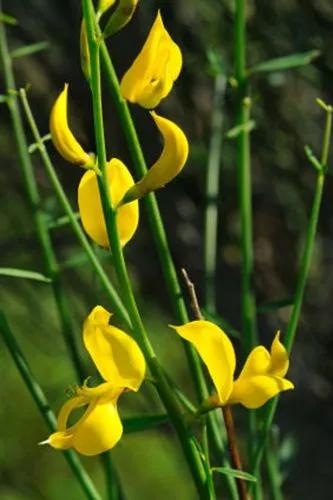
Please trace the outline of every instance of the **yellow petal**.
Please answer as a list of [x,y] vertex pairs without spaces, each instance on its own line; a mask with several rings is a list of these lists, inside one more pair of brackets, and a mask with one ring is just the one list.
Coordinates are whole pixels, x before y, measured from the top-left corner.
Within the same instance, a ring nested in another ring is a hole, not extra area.
[[230,397],[228,403],[240,403],[249,408],[257,408],[265,404],[268,400],[282,391],[288,390],[294,387],[290,381],[283,378],[287,371],[289,363],[288,355],[284,347],[279,340],[279,332],[273,341],[270,354],[263,346],[258,346],[251,351],[238,378],[234,383],[233,389]]
[[65,84],[64,89],[57,98],[53,106],[50,117],[50,128],[53,144],[61,155],[69,162],[87,168],[93,166],[93,159],[85,152],[72,133],[68,125],[67,116],[67,106],[68,84]]
[[140,181],[126,193],[122,203],[126,203],[134,199],[140,198],[146,194],[163,187],[177,176],[184,166],[188,156],[189,148],[187,139],[183,131],[175,123],[152,112],[151,115],[163,137],[164,143],[163,150],[159,158]]
[[[59,449],[64,449],[73,448],[80,453],[89,456],[96,455],[112,448],[120,440],[122,433],[122,425],[117,410],[117,400],[121,392],[121,390],[114,394],[112,399],[104,397],[92,399],[83,416],[72,426],[66,429],[57,431],[50,436],[47,442],[53,447]],[[75,402],[68,401],[69,405],[64,412],[67,412],[69,407],[75,408]]]
[[258,408],[266,403],[270,399],[283,391],[289,390],[294,388],[294,385],[289,380],[279,377],[264,375],[257,375],[250,378],[239,378],[234,384],[232,393],[228,401],[229,404],[240,403],[247,408],[252,409]]
[[106,451],[114,447],[120,439],[122,435],[123,429],[121,421],[119,417],[116,405],[110,402],[101,401],[97,400],[89,406],[84,416],[76,426],[73,436],[72,447],[82,454],[90,456],[96,455]]
[[164,26],[160,11],[157,16],[144,45],[141,51],[131,66],[122,79],[120,88],[123,97],[131,102],[135,102],[148,109],[152,109],[156,107],[164,97],[168,95],[172,88],[174,81],[178,78],[182,65],[182,55],[178,46],[171,38]]
[[251,351],[248,356],[241,372],[239,378],[249,378],[258,375],[262,375],[268,373],[270,365],[270,354],[264,346],[258,346]]
[[[78,203],[81,220],[83,226],[88,235],[99,245],[105,247],[109,247],[109,243],[96,175],[95,171],[89,170],[82,176],[78,189]],[[113,207],[117,205],[127,191],[134,183],[132,176],[124,164],[119,160],[114,157],[107,165],[107,174]],[[139,214],[138,202],[135,201],[121,207],[117,211],[117,221],[120,240],[123,247],[133,236],[138,226]]]
[[280,341],[280,332],[277,332],[272,344],[271,349],[271,357],[270,372],[276,376],[283,377],[287,373],[289,365],[289,360],[288,353],[286,349]]
[[211,322],[202,320],[190,322],[182,326],[172,326],[181,337],[191,342],[194,346],[207,367],[216,389],[221,403],[224,404],[228,399],[232,389],[233,381],[233,376],[235,368],[235,353],[231,342],[223,330]]
[[128,388],[136,392],[143,381],[145,373],[145,361],[142,353],[136,342],[127,334],[121,330],[109,324],[109,319],[111,315],[102,306],[96,306],[92,311],[84,323],[83,338],[85,346],[103,378],[111,383],[113,387],[117,387]]

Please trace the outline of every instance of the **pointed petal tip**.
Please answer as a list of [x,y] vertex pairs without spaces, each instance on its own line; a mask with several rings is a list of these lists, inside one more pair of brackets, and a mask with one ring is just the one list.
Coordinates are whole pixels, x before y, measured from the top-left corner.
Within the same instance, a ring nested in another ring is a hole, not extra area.
[[49,438],[45,440],[37,443],[39,447],[40,446],[49,445],[50,443],[50,438]]

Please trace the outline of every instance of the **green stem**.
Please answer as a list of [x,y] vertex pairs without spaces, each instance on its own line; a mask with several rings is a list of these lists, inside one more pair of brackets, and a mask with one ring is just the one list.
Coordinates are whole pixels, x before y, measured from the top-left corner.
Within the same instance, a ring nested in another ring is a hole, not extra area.
[[42,161],[59,201],[64,211],[67,215],[72,228],[95,271],[111,303],[115,313],[130,327],[131,323],[127,312],[118,295],[101,265],[83,231],[71,206],[59,180],[39,131],[27,98],[25,90],[21,88],[20,93],[21,99],[26,116],[41,156]]
[[246,27],[245,12],[246,0],[236,0],[235,25],[235,75],[237,82],[237,121],[236,126],[243,127],[237,138],[237,160],[239,191],[239,201],[241,225],[242,282],[242,341],[245,354],[247,354],[257,342],[256,327],[256,313],[255,300],[252,288],[253,272],[253,246],[252,223],[252,197],[251,174],[250,151],[250,137],[245,125],[249,122],[251,101],[247,94],[246,63]]
[[51,285],[58,312],[63,337],[79,379],[82,379],[84,371],[75,339],[69,308],[65,297],[62,283],[60,278],[59,269],[57,261],[41,205],[41,201],[30,156],[28,152],[28,146],[22,122],[22,118],[19,108],[11,57],[10,56],[4,23],[0,21],[0,50],[8,99],[7,103],[9,108],[16,143],[20,162],[19,162],[25,186],[27,197],[32,211],[38,239],[42,253],[44,263],[45,273],[51,280]]
[[[189,319],[174,262],[171,253],[166,233],[155,195],[150,193],[144,200],[153,236],[170,299],[177,321],[181,324],[187,323]],[[118,79],[106,46],[103,40],[100,47],[102,61],[107,83],[111,91],[120,121],[137,175],[141,178],[147,171],[147,167],[137,133],[126,101],[121,97]],[[209,393],[198,355],[189,343],[183,342],[196,392],[200,403],[208,397]],[[221,456],[224,451],[224,445],[220,434],[219,425],[215,415],[209,415],[207,421],[209,435],[217,455]],[[233,494],[230,489],[230,498],[235,499],[237,489],[233,488]],[[229,482],[234,482],[232,478]]]
[[132,289],[121,246],[117,227],[116,212],[112,207],[106,174],[106,157],[102,105],[99,53],[99,43],[96,39],[95,28],[95,16],[91,0],[83,0],[83,9],[87,32],[90,56],[91,86],[94,115],[94,123],[98,165],[102,173],[98,180],[101,198],[108,234],[116,271],[124,300],[133,325],[133,334],[137,340],[145,356],[148,365],[157,382],[158,391],[177,433],[194,479],[200,498],[209,498],[209,492],[207,488],[207,480],[201,459],[194,441],[187,428],[177,401],[152,348],[140,315]]
[[[291,352],[294,342],[303,302],[304,293],[308,278],[315,241],[321,204],[323,193],[331,135],[332,127],[332,109],[330,106],[327,110],[326,123],[322,149],[321,162],[323,170],[317,174],[316,184],[313,202],[310,215],[310,218],[306,234],[303,252],[301,259],[292,312],[287,327],[284,344],[289,354]],[[254,473],[259,469],[265,448],[267,440],[276,410],[279,398],[277,397],[270,401],[267,405],[262,426],[262,436],[256,451],[254,459],[253,468]]]
[[224,96],[226,84],[226,79],[224,75],[220,74],[215,77],[214,88],[214,95],[211,126],[211,136],[210,140],[208,162],[206,176],[206,196],[205,219],[204,244],[204,262],[205,284],[205,306],[209,312],[216,313],[216,285],[215,287],[216,271],[217,241],[218,227],[218,200],[222,141],[223,121],[223,115],[222,104]]
[[[41,388],[35,379],[23,354],[7,322],[5,315],[0,310],[0,333],[28,389],[48,427],[51,432],[56,431],[56,419]],[[67,450],[62,453],[80,484],[86,496],[90,500],[102,500],[90,478],[84,469],[75,452]]]
[[[269,497],[272,500],[283,500],[283,495],[281,491],[281,476],[279,466],[278,447],[272,442],[270,442],[265,451],[265,458],[267,473]],[[270,441],[273,441],[273,435],[272,438]]]
[[[242,333],[241,340],[244,354],[247,355],[258,342],[256,319],[256,307],[255,298],[252,287],[253,277],[253,251],[252,208],[251,162],[250,153],[250,135],[245,126],[250,120],[250,110],[251,102],[248,96],[248,84],[246,76],[246,0],[235,0],[235,75],[237,82],[236,110],[237,118],[236,126],[242,127],[237,139],[238,192],[241,228],[241,270],[242,282],[241,299]],[[256,434],[256,413],[251,409],[248,414],[248,445],[250,462],[253,456],[253,446]],[[256,488],[256,499],[259,495],[259,488]]]

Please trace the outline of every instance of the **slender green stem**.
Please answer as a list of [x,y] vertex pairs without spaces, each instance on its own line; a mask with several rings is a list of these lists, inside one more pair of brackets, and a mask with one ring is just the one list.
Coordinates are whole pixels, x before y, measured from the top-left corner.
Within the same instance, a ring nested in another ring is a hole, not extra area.
[[[253,243],[252,220],[252,195],[251,172],[250,143],[250,135],[245,126],[249,121],[251,101],[248,95],[248,84],[246,76],[246,0],[235,0],[235,75],[237,82],[236,111],[237,117],[236,126],[243,127],[237,138],[237,160],[238,182],[238,192],[241,228],[241,271],[242,281],[241,298],[242,332],[241,339],[244,353],[246,356],[257,343],[256,309],[255,298],[252,287],[253,279]],[[253,455],[253,445],[256,433],[256,413],[251,409],[248,414],[248,446],[250,462]],[[256,488],[256,497],[258,500],[259,488]]]
[[41,201],[30,156],[28,152],[28,146],[24,130],[16,92],[14,74],[4,24],[0,21],[0,50],[7,93],[8,93],[8,105],[12,122],[15,140],[16,141],[21,170],[25,186],[27,197],[32,211],[38,239],[42,253],[44,263],[45,273],[51,280],[51,286],[56,304],[64,340],[79,379],[82,379],[84,371],[76,343],[68,304],[64,295],[64,291],[59,272],[59,268],[46,222],[41,205]]
[[273,443],[271,438],[270,446],[267,446],[265,452],[265,460],[267,472],[268,485],[269,497],[272,500],[283,500],[283,495],[281,491],[281,476],[280,472],[279,467],[278,447]]
[[[42,390],[34,377],[24,356],[7,322],[5,315],[0,310],[0,333],[24,381],[42,416],[51,432],[56,431],[56,419]],[[67,450],[62,453],[80,484],[87,498],[91,500],[102,500],[90,478],[84,469],[75,452]]]
[[127,312],[123,304],[105,272],[84,233],[64,191],[51,161],[44,143],[43,142],[31,109],[24,89],[20,89],[20,96],[26,116],[41,156],[42,161],[59,201],[64,211],[67,215],[72,228],[78,240],[85,252],[97,275],[111,303],[114,310],[125,323],[130,327],[131,323]]
[[200,498],[209,498],[209,491],[207,487],[207,480],[202,462],[194,441],[187,428],[177,401],[152,348],[140,315],[132,289],[125,262],[120,242],[116,219],[116,212],[112,207],[106,174],[106,159],[102,104],[99,55],[99,43],[96,38],[95,27],[95,16],[91,0],[83,0],[83,10],[87,31],[90,57],[91,85],[94,115],[94,122],[98,165],[102,173],[98,180],[102,204],[111,248],[117,274],[123,297],[133,325],[133,334],[137,340],[145,356],[148,365],[157,382],[158,391],[164,403],[181,443],[196,485]]
[[[304,244],[304,247],[300,263],[300,267],[297,281],[293,309],[287,327],[284,344],[289,354],[292,350],[302,307],[305,288],[307,283],[316,236],[325,179],[325,174],[327,166],[328,154],[330,145],[332,126],[332,109],[330,106],[327,110],[326,122],[324,134],[321,159],[321,163],[323,168],[317,175],[314,197]],[[264,420],[262,426],[262,436],[256,451],[254,459],[253,468],[254,473],[258,470],[262,459],[269,433],[277,407],[278,396],[268,403],[265,413]]]
[[253,270],[253,246],[252,223],[252,197],[250,151],[250,137],[245,125],[250,120],[250,108],[251,102],[248,96],[246,73],[246,0],[236,0],[235,23],[235,75],[237,82],[237,126],[244,127],[239,134],[237,140],[237,160],[239,191],[239,202],[241,225],[242,282],[242,341],[245,353],[246,355],[257,342],[256,329],[256,312],[254,295],[252,290]]
[[222,106],[226,85],[226,79],[224,75],[220,74],[215,77],[214,86],[214,95],[211,126],[211,136],[210,140],[208,162],[206,176],[206,195],[205,218],[204,245],[204,262],[205,284],[205,306],[209,312],[216,313],[216,285],[215,287],[216,271],[217,241],[218,227],[218,202],[220,170],[223,124],[223,113]]
[[[170,249],[166,233],[157,202],[154,194],[150,194],[145,197],[144,201],[147,211],[148,217],[158,254],[174,313],[179,323],[183,324],[189,321],[189,319],[178,277]],[[121,124],[128,146],[137,175],[141,177],[147,172],[147,168],[142,150],[132,118],[129,109],[125,100],[121,97],[118,79],[106,46],[104,40],[101,44],[101,57],[106,77],[107,83],[111,91]],[[199,403],[206,399],[209,394],[207,386],[200,362],[196,352],[187,342],[183,343],[187,357],[196,391]],[[223,453],[224,447],[223,441],[220,435],[219,425],[215,415],[209,415],[207,422],[208,430],[216,451],[219,456]],[[236,492],[234,488],[234,495],[230,491],[231,498],[235,498]]]

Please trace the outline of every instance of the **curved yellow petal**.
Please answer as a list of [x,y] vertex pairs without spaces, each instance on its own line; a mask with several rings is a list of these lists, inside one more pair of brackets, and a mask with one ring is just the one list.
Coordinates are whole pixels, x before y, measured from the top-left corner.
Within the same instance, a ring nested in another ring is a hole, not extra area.
[[127,334],[121,330],[109,324],[110,314],[101,306],[96,306],[89,315],[84,323],[83,334],[83,338],[85,346],[100,373],[105,380],[111,383],[113,387],[119,387],[126,388],[137,391],[142,383],[145,375],[145,362],[144,357],[137,343]]
[[172,326],[181,337],[193,344],[203,361],[207,367],[218,394],[221,404],[225,404],[232,390],[233,382],[233,376],[236,362],[234,350],[231,342],[225,332],[214,324],[208,321],[198,320],[186,324],[182,326]]
[[182,65],[182,55],[178,46],[172,39],[165,28],[163,21],[159,11],[141,51],[134,61],[132,65],[122,79],[120,87],[121,93],[123,97],[131,102],[139,104],[148,109],[153,109],[159,104],[161,100],[167,96],[171,90],[174,82],[178,77],[180,73]]
[[138,182],[126,193],[122,202],[124,204],[141,197],[150,192],[163,187],[177,176],[183,168],[187,160],[189,149],[187,138],[181,128],[172,121],[158,115],[154,112],[150,113],[163,137],[164,145],[161,155],[154,165],[150,168],[143,178]]
[[[119,417],[116,404],[119,396],[122,391],[113,394],[113,398],[105,397],[95,398],[91,400],[83,416],[72,426],[66,429],[59,430],[51,435],[47,442],[53,447],[57,449],[64,449],[73,448],[83,455],[91,456],[99,454],[114,447],[120,439],[123,431],[121,421]],[[71,403],[73,410],[76,404],[70,401],[66,404]],[[69,405],[65,410],[67,413]]]
[[249,378],[257,375],[261,375],[265,374],[269,371],[270,363],[270,354],[264,346],[257,346],[250,352],[246,360],[243,368],[238,378]]
[[239,403],[247,408],[252,409],[258,408],[266,403],[270,399],[283,391],[289,390],[294,388],[293,383],[286,379],[280,377],[265,375],[257,375],[250,378],[239,378],[234,384],[232,392],[227,404]]
[[287,373],[289,366],[289,359],[287,350],[284,346],[280,341],[280,332],[277,332],[275,337],[272,343],[271,350],[270,372],[277,376],[283,377]]
[[239,376],[235,382],[228,403],[240,403],[249,408],[257,408],[263,405],[271,398],[280,392],[294,388],[294,386],[290,381],[283,378],[287,371],[289,364],[288,355],[286,350],[279,340],[279,331],[273,341],[270,354],[263,346],[258,346],[251,351]]
[[56,100],[51,111],[50,120],[50,128],[53,144],[61,155],[69,162],[86,168],[92,167],[94,163],[93,160],[89,154],[85,152],[72,133],[68,125],[67,114],[68,84],[65,84],[63,91],[59,95]]
[[[95,171],[89,170],[82,177],[78,189],[78,203],[81,220],[83,226],[88,235],[99,245],[103,247],[109,247],[109,243],[96,175]],[[115,207],[123,197],[126,192],[134,183],[132,176],[124,164],[119,160],[114,157],[107,165],[107,174],[112,203]],[[117,210],[117,221],[120,240],[123,247],[133,236],[138,226],[139,212],[138,202],[134,201],[123,206]]]

